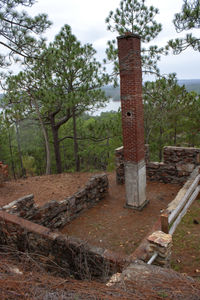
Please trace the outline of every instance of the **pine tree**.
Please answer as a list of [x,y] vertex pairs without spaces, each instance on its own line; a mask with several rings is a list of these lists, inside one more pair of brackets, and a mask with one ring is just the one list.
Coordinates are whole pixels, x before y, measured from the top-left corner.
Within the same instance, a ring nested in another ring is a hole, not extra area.
[[[140,35],[143,47],[142,48],[142,60],[143,72],[148,73],[160,73],[157,66],[157,62],[160,58],[160,55],[165,52],[164,48],[158,48],[156,45],[147,47],[146,45],[154,39],[161,32],[162,28],[161,24],[156,22],[154,18],[159,13],[158,9],[152,6],[148,7],[145,4],[145,0],[122,0],[120,3],[120,7],[115,10],[115,12],[111,11],[106,19],[107,29],[112,32],[117,32],[118,35],[122,35],[128,32]],[[111,40],[113,41],[108,41],[108,47],[106,51],[108,61],[114,61],[114,74],[118,73],[117,51],[116,44],[116,40]]]
[[[194,29],[199,29],[200,27],[200,1],[198,0],[184,0],[184,5],[183,3],[182,9],[180,13],[175,14],[174,23],[175,28],[178,33],[185,32],[183,31]],[[178,38],[174,40],[170,40],[167,45],[172,48],[174,53],[174,54],[178,54],[185,50],[189,47],[191,47],[196,51],[200,51],[200,39],[199,37],[195,37],[192,33],[188,33],[184,38]]]
[[1,45],[8,50],[7,54],[5,56],[2,52],[0,55],[0,68],[10,63],[12,61],[6,59],[6,57],[10,59],[19,56],[26,58],[32,56],[30,57],[35,57],[37,51],[40,47],[43,42],[43,39],[36,39],[36,35],[42,34],[51,24],[51,23],[48,19],[46,14],[40,14],[32,18],[24,11],[19,10],[24,7],[30,7],[37,1],[33,0],[0,0],[0,45]]

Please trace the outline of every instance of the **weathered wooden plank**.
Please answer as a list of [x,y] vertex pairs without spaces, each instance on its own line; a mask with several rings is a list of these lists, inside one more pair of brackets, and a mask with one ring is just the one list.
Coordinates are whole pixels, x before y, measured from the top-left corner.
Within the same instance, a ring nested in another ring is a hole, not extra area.
[[193,202],[196,198],[200,192],[200,186],[198,186],[193,193],[183,209],[180,213],[176,220],[174,222],[172,226],[169,231],[169,235],[170,234],[172,235],[175,231],[178,225],[181,221],[184,216],[187,212],[188,209]]
[[182,200],[178,205],[174,211],[172,211],[171,215],[170,213],[168,220],[170,225],[173,221],[174,221],[177,216],[181,211],[187,202],[189,198],[192,194],[198,185],[200,180],[200,175],[198,175],[187,191],[182,199]]
[[161,221],[161,231],[163,231],[165,233],[169,233],[169,223],[168,219],[169,215],[168,213],[163,213],[163,215],[162,213],[160,217]]

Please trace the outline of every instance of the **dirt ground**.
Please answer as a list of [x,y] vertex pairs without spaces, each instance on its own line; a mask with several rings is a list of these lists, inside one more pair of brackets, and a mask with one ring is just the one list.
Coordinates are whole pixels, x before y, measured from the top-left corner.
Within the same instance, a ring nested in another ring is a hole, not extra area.
[[147,185],[147,199],[149,200],[149,204],[141,211],[137,211],[130,209],[124,208],[125,200],[125,185],[120,186],[115,183],[115,173],[108,174],[109,182],[109,192],[106,198],[100,202],[94,207],[89,210],[82,213],[79,218],[76,219],[62,229],[61,232],[68,235],[76,236],[87,241],[91,244],[101,247],[106,248],[119,253],[126,254],[131,254],[136,248],[144,237],[149,232],[156,221],[162,209],[166,208],[167,204],[174,198],[181,186],[177,185],[148,182]]
[[60,201],[76,192],[80,188],[84,186],[87,181],[92,175],[91,173],[62,173],[64,174],[47,175],[31,177],[24,179],[12,180],[5,183],[3,187],[0,187],[0,206],[5,205],[19,198],[29,194],[34,194],[34,199],[37,204],[42,205],[47,202],[51,200],[55,200]]
[[46,272],[40,264],[32,257],[26,253],[19,253],[9,252],[9,249],[0,249],[0,300],[25,300],[64,299],[73,300],[77,299],[82,300],[92,300],[96,299],[107,300],[156,300],[163,300],[161,299],[171,300],[186,299],[195,300],[199,299],[200,286],[200,282],[192,280],[185,276],[178,275],[167,269],[153,270],[153,266],[149,266],[149,272],[141,270],[138,274],[138,270],[134,277],[113,286],[106,286],[105,283],[90,281],[78,281],[70,277],[64,278],[56,277],[51,274]]
[[[84,212],[76,219],[60,231],[65,234],[75,236],[87,241],[94,245],[124,254],[131,254],[136,248],[144,237],[149,231],[158,218],[160,211],[165,208],[170,201],[172,201],[181,186],[177,185],[148,182],[147,187],[147,197],[149,203],[142,212],[124,208],[125,200],[125,187],[116,185],[115,180],[115,173],[108,173],[109,183],[109,192],[105,199],[100,202],[94,207],[89,210]],[[65,173],[57,175],[30,177],[26,179],[22,179],[15,181],[6,182],[0,191],[0,205],[4,205],[23,196],[30,194],[34,194],[35,201],[40,205],[50,200],[62,200],[76,192],[80,188],[84,186],[88,179],[95,174],[89,173]]]
[[[82,213],[78,219],[76,219],[62,229],[61,232],[68,235],[76,236],[93,244],[102,247],[124,254],[131,254],[139,244],[143,237],[148,233],[160,214],[160,210],[164,209],[167,205],[176,195],[181,186],[151,182],[147,182],[147,198],[150,202],[142,212],[124,208],[125,200],[125,187],[116,185],[115,180],[115,173],[108,173],[109,183],[109,192],[105,199],[89,210]],[[4,186],[0,188],[0,207],[12,201],[29,194],[34,194],[36,202],[41,205],[52,199],[60,201],[76,192],[80,188],[84,186],[93,173],[65,173],[56,175],[30,177],[26,179],[15,180],[6,182]],[[173,244],[172,268],[177,271],[199,278],[200,278],[200,197],[199,200],[195,201],[181,223],[173,236]]]

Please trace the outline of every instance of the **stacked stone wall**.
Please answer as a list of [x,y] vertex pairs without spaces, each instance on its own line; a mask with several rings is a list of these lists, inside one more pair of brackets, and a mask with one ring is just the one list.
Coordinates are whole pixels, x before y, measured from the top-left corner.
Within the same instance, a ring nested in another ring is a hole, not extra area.
[[154,162],[147,164],[147,179],[154,181],[158,181],[166,183],[185,183],[188,178],[196,166],[200,164],[200,149],[191,147],[178,147],[168,146],[163,148],[163,162],[160,163]]
[[53,229],[62,227],[74,219],[77,218],[82,211],[88,209],[93,206],[97,203],[104,198],[108,190],[108,179],[106,174],[100,174],[92,177],[88,182],[85,187],[73,195],[67,198],[60,202],[53,200],[40,207],[35,204],[33,195],[29,195],[25,197],[19,199],[3,207],[2,210],[6,211],[12,214],[16,214],[17,215],[33,222],[47,227]]
[[195,166],[199,164],[200,164],[200,148],[186,147],[180,147],[168,146],[163,148],[163,153],[164,161],[166,164],[170,164],[178,166],[183,166],[181,165],[187,166],[188,171],[191,172],[191,169],[194,169]]
[[[163,162],[149,162],[148,158],[149,154],[148,148],[146,146],[146,169],[147,179],[151,181],[155,181],[167,183],[177,183],[183,184],[188,178],[196,166],[200,164],[200,148],[184,147],[176,147],[168,146],[163,148],[163,158],[164,158]],[[121,148],[116,149],[116,180],[118,184],[123,184],[125,180],[124,175],[124,166],[123,147],[119,147]]]
[[148,259],[155,253],[157,253],[157,256],[154,262],[154,264],[155,264],[162,267],[170,267],[171,256],[172,252],[172,235],[164,233],[165,232],[159,231],[154,231],[147,239],[148,243],[147,250],[146,248],[148,255]]
[[68,237],[57,232],[54,232],[47,228],[18,217],[19,216],[7,214],[9,213],[2,211],[0,213],[0,241],[1,249],[7,249],[9,246],[10,251],[18,253],[29,252],[29,256],[40,264],[49,271],[62,276],[73,276],[78,279],[106,279],[114,273],[122,270],[124,263],[124,258],[108,250],[92,246],[77,238],[72,237]]

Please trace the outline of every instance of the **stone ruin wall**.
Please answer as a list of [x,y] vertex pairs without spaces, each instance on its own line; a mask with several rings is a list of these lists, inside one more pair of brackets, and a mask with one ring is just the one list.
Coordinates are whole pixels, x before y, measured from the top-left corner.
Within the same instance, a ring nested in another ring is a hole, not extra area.
[[[117,272],[121,272],[124,267],[133,261],[133,257],[121,256],[108,250],[89,245],[87,242],[74,237],[66,236],[56,231],[52,230],[63,226],[78,216],[83,210],[88,209],[93,206],[104,197],[108,190],[108,180],[107,175],[103,174],[92,177],[84,188],[76,193],[72,196],[60,202],[52,201],[39,208],[35,203],[32,194],[1,208],[0,215],[0,241],[1,247],[8,247],[21,252],[29,252],[37,260],[45,266],[47,270],[62,276],[73,276],[78,279],[98,279],[102,280]],[[167,182],[181,183],[185,181],[195,166],[200,163],[200,149],[194,148],[164,147],[164,163],[149,163],[149,155],[148,146],[146,146],[147,177],[151,180],[165,182],[167,178],[171,179]],[[146,258],[140,257],[145,261],[156,251],[159,255],[154,263],[160,266],[169,267],[171,252],[171,239],[170,235],[165,235],[163,240],[163,234],[158,227],[153,235],[148,237],[145,253]],[[118,172],[119,183],[123,183],[124,178],[123,167],[123,148],[116,149],[116,156],[118,164]]]
[[9,204],[0,209],[11,214],[14,214],[18,216],[33,222],[47,227],[52,229],[61,228],[80,215],[81,212],[90,208],[103,199],[108,191],[108,179],[106,174],[102,174],[100,175],[95,175],[87,182],[86,186],[73,195],[59,202],[55,200],[50,201],[45,204],[41,207],[38,207],[35,203],[33,195],[29,195],[12,202]]
[[[52,230],[64,226],[73,219],[79,216],[82,211],[88,209],[93,206],[104,197],[108,190],[108,180],[107,175],[103,174],[94,176],[89,180],[85,187],[70,197],[60,202],[54,201],[50,201],[40,208],[35,204],[33,195],[29,195],[12,202],[1,208],[0,215],[0,243],[2,248],[7,247],[13,251],[28,252],[33,258],[44,266],[49,271],[62,276],[73,276],[78,279],[95,279],[106,280],[108,277],[117,272],[122,272],[123,268],[133,260],[131,257],[117,254],[109,250],[89,245],[87,242],[75,237],[67,236]],[[168,252],[166,247],[156,245],[157,253],[162,249],[161,253],[156,262],[158,265],[166,267],[166,256]],[[156,246],[148,244],[145,253],[150,255]]]
[[[174,183],[183,185],[185,183],[184,187],[180,191],[174,201],[177,202],[177,198],[181,199],[188,189],[194,176],[191,178],[199,169],[200,161],[200,148],[167,146],[163,148],[163,153],[164,161],[160,163],[158,162],[149,162],[149,149],[148,145],[145,145],[145,154],[147,180],[167,183]],[[140,259],[146,262],[157,252],[157,255],[153,264],[164,267],[170,267],[170,262],[172,250],[172,235],[162,232],[160,220],[158,220],[152,233],[152,234],[143,240],[140,245],[133,254],[135,258]],[[123,146],[115,150],[116,160],[116,178],[117,184],[124,184],[125,179],[124,172],[124,163]],[[172,201],[169,205],[171,205]]]
[[12,215],[4,211],[0,211],[0,240],[1,250],[10,251],[19,253],[28,252],[31,259],[33,259],[43,266],[46,270],[61,277],[72,276],[77,279],[86,279],[90,280],[98,279],[105,280],[111,275],[122,270],[124,263],[124,258],[108,250],[92,246],[77,238],[64,235],[58,232],[26,220],[14,215]]
[[[120,255],[109,250],[93,246],[78,238],[64,235],[57,231],[51,230],[62,226],[79,216],[80,212],[93,206],[104,197],[108,189],[108,179],[106,174],[93,176],[88,182],[84,188],[80,190],[72,196],[60,202],[52,201],[39,208],[35,203],[33,195],[29,195],[19,199],[1,208],[0,215],[0,244],[2,249],[7,249],[7,247],[13,251],[28,252],[31,257],[39,263],[43,265],[44,268],[53,273],[63,277],[72,276],[77,279],[101,280],[105,281],[113,274],[122,272],[123,268],[134,260],[130,256]],[[168,255],[168,248],[164,247],[158,243],[155,245],[148,244],[146,252],[150,255],[153,250],[162,250],[161,256],[159,262],[157,259],[157,264],[166,267],[166,255]]]
[[[181,147],[167,146],[163,148],[163,162],[149,162],[149,150],[148,145],[145,145],[145,149],[146,157],[145,155],[146,167],[147,179],[151,181],[156,181],[160,182],[169,183],[183,184],[188,178],[196,166],[200,164],[200,148],[185,147]],[[125,179],[124,174],[124,164],[123,147],[115,149],[116,161],[116,180],[118,184],[124,184]]]
[[92,207],[98,202],[103,199],[108,191],[108,179],[106,174],[94,175],[87,183],[85,187],[70,197],[59,202],[55,201],[50,201],[40,208],[35,204],[33,195],[29,195],[19,199],[5,206],[0,209],[0,243],[2,250],[8,247],[13,251],[28,252],[34,259],[40,263],[49,271],[62,276],[73,276],[77,279],[99,279],[103,280],[115,273],[121,271],[125,262],[125,258],[109,250],[89,245],[86,241],[73,237],[64,235],[51,229],[60,228],[79,216],[81,212]]

